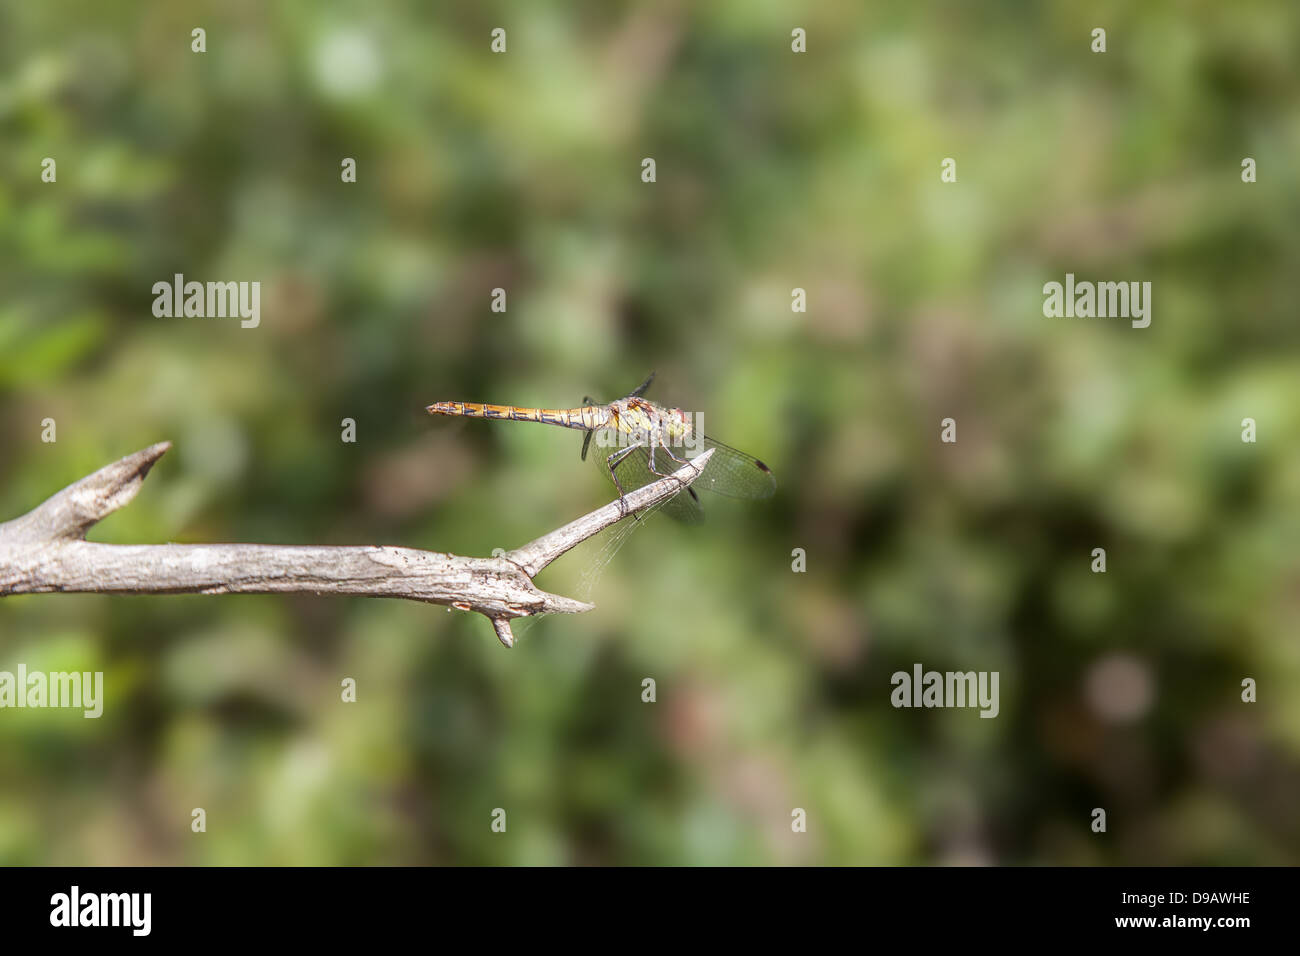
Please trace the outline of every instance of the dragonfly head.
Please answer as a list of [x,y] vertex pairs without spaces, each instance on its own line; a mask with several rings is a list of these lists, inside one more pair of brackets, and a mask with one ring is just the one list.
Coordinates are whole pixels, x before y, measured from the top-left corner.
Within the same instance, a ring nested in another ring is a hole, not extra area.
[[674,408],[667,411],[663,418],[663,426],[668,440],[674,444],[684,444],[690,439],[694,432],[692,417],[681,409]]

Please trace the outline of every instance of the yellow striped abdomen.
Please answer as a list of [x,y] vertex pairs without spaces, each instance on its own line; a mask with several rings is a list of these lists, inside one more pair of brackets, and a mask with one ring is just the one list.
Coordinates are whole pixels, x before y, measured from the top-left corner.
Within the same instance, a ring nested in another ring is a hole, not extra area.
[[426,407],[429,414],[449,416],[536,422],[583,430],[602,427],[610,415],[606,406],[588,406],[566,409],[552,409],[478,403],[454,402],[439,402]]

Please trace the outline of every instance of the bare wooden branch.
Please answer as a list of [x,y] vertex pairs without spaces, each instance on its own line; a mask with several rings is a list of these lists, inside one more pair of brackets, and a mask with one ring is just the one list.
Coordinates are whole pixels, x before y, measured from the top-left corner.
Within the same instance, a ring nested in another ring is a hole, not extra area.
[[653,506],[688,486],[697,478],[714,452],[710,449],[691,460],[672,475],[636,490],[506,555],[508,559],[517,565],[531,578],[571,548],[630,514]]
[[130,502],[135,496],[153,464],[172,447],[170,442],[160,442],[111,464],[63,489],[25,515],[0,525],[0,546],[22,543],[38,543],[83,539],[91,526]]
[[592,609],[592,605],[537,589],[531,579],[559,556],[619,520],[666,500],[697,479],[711,452],[707,452],[676,471],[501,557],[477,558],[391,546],[283,546],[247,544],[151,545],[109,545],[85,541],[86,532],[98,521],[133,500],[150,468],[172,445],[165,441],[126,457],[63,489],[27,514],[0,525],[0,595],[53,592],[160,594],[196,593],[205,594],[311,592],[411,599],[485,614],[505,647],[514,646],[509,619],[547,613],[576,613]]

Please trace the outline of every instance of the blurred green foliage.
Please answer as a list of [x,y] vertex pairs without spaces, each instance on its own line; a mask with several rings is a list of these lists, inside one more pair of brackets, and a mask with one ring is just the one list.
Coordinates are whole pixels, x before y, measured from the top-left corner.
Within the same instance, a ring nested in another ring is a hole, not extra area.
[[[133,504],[96,528],[96,540],[397,544],[480,555],[520,544],[610,498],[570,431],[504,423],[427,420],[422,406],[443,399],[554,406],[621,396],[655,368],[655,399],[705,412],[711,432],[771,464],[781,488],[766,505],[712,500],[702,529],[645,521],[591,590],[596,612],[536,622],[507,653],[482,618],[399,602],[321,598],[31,596],[0,601],[0,667],[104,669],[109,697],[98,722],[64,711],[0,711],[0,863],[879,863],[1252,864],[1300,862],[1300,364],[1296,315],[1300,222],[1300,8],[1293,3],[560,3],[88,3],[0,5],[0,517],[18,515],[75,478],[161,438],[176,442]],[[917,662],[938,670],[1000,670],[1001,714],[892,709],[890,675]],[[1043,318],[1041,286],[1065,275],[1154,283],[1153,323]],[[153,317],[151,286],[172,277],[262,281],[262,323]],[[1151,706],[1128,721],[1105,716],[1107,660],[1149,687]],[[590,548],[542,574],[543,588],[576,594]],[[1239,702],[1243,677],[1259,681],[1259,704]],[[1091,808],[1108,808],[1108,833],[1090,833]],[[359,681],[358,703],[338,702],[343,677]],[[208,833],[190,834],[191,808],[207,809]],[[1259,183],[1240,182],[1242,157],[1258,160]],[[1094,26],[1108,29],[1108,53],[1089,52]],[[495,26],[508,29],[508,54],[488,50]],[[958,420],[958,444],[938,442],[946,416]],[[808,30],[808,53],[790,52],[792,27]],[[939,182],[942,158],[957,159],[958,183]],[[1092,548],[1107,549],[1108,573],[1090,573]],[[792,808],[808,811],[809,833],[791,833]],[[57,159],[58,183],[40,182],[42,158]],[[357,159],[358,183],[340,182],[342,158]],[[808,313],[791,313],[792,288],[808,290]],[[488,310],[496,286],[509,290],[507,313]],[[495,807],[508,810],[508,834],[490,832]],[[190,52],[192,28],[207,29],[207,53]],[[791,573],[792,549],[807,549],[807,574]],[[338,440],[345,417],[359,423],[355,445]],[[1246,416],[1258,420],[1258,443],[1239,440]],[[639,181],[645,156],[657,159],[657,183]],[[657,680],[657,703],[641,703],[643,678]],[[57,420],[57,443],[39,440],[44,418]]]

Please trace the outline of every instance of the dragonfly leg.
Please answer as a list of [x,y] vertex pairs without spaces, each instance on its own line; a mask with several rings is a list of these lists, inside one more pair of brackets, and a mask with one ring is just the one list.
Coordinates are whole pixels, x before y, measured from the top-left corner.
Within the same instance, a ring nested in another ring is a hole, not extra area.
[[663,473],[659,472],[656,466],[655,459],[655,453],[658,442],[652,441],[649,445],[648,465],[651,472],[660,477],[667,477]]
[[638,397],[643,396],[655,377],[655,372],[652,371],[645,381],[630,393],[630,397]]
[[673,453],[665,441],[663,445],[664,450],[672,460],[680,464],[687,464],[688,460],[677,456]]
[[615,468],[630,454],[639,446],[635,445],[630,445],[622,449],[613,453],[607,457],[607,465],[611,477],[619,493],[620,498],[624,497],[625,493],[619,481],[615,472]]
[[686,459],[675,456],[662,437],[657,441],[651,443],[650,447],[649,458],[650,470],[661,477],[668,477],[668,474],[659,472],[655,464],[655,453],[656,447],[661,448],[673,461],[683,465],[689,463]]
[[[689,463],[686,459],[678,458],[668,447],[666,443],[661,438],[659,442],[650,444],[649,463],[650,469],[653,473],[662,477],[676,477],[671,474],[666,474],[659,472],[655,466],[654,458],[655,456],[655,445],[659,444],[672,460],[685,465]],[[699,504],[699,499],[694,489],[687,484],[684,489],[695,502]]]

